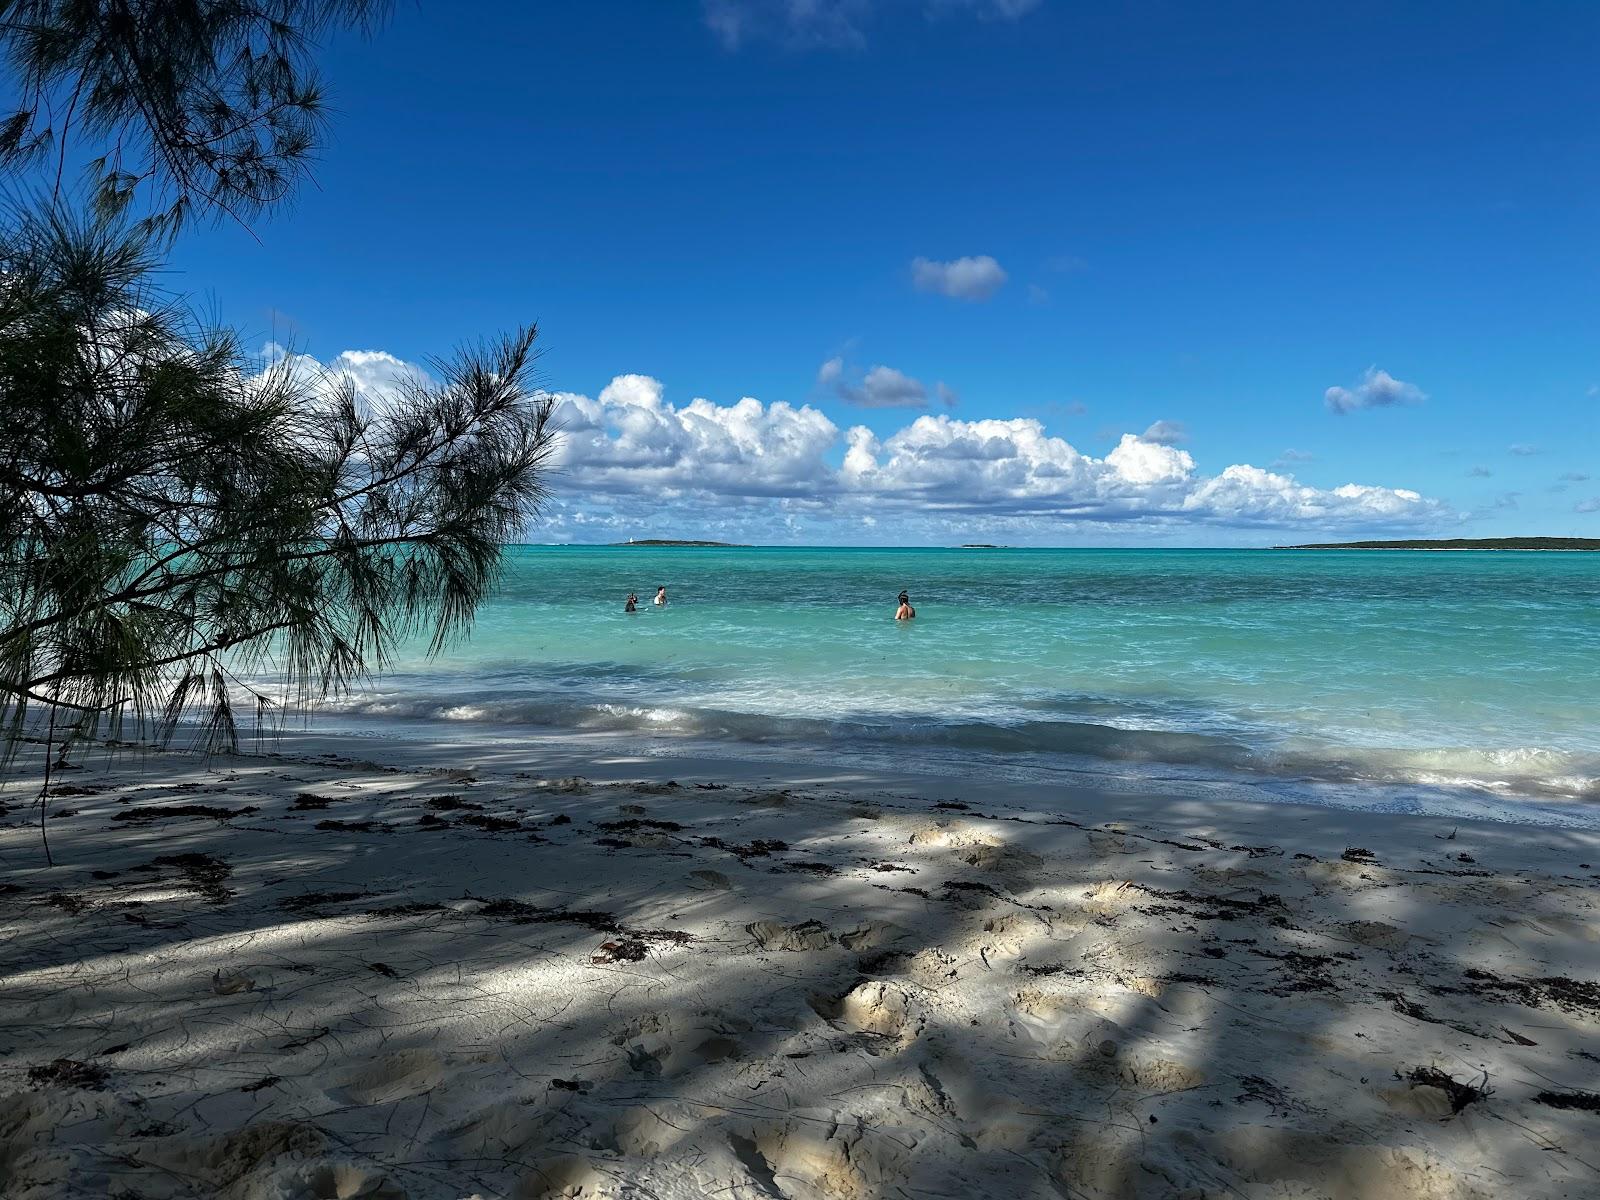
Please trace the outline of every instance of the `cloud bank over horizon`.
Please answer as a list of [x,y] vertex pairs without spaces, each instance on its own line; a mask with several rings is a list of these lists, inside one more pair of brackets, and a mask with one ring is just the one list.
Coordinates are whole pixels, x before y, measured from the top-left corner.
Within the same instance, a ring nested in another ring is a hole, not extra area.
[[[660,380],[641,374],[617,375],[597,396],[553,391],[562,441],[553,461],[552,506],[531,535],[543,540],[617,540],[629,536],[706,536],[730,540],[943,542],[979,538],[1017,543],[1083,540],[1217,540],[1224,532],[1415,533],[1459,522],[1461,515],[1412,489],[1353,483],[1331,488],[1310,487],[1283,471],[1236,462],[1208,475],[1181,444],[1188,434],[1177,422],[1158,421],[1141,433],[1125,432],[1103,456],[1085,453],[1032,417],[964,420],[945,412],[923,412],[887,434],[859,424],[841,425],[815,405],[747,398],[723,405],[701,397],[673,405]],[[424,371],[384,351],[346,351],[325,363],[296,355],[298,368],[349,378],[368,399],[381,400],[398,379]]]

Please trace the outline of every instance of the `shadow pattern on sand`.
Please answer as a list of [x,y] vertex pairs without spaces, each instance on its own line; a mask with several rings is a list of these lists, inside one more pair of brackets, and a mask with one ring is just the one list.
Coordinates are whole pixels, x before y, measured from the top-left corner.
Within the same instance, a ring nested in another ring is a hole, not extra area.
[[[239,758],[211,764],[161,755],[76,772],[51,821],[59,866],[38,862],[24,791],[0,795],[0,1195],[222,1198],[228,1200],[621,1197],[842,1200],[888,1197],[1328,1198],[1579,1197],[1600,1194],[1595,1112],[1538,1098],[1582,1096],[1600,1068],[1597,883],[1580,836],[1537,830],[1557,864],[1543,871],[1494,866],[1498,843],[1438,835],[1431,845],[1303,844],[1261,835],[1235,841],[1224,818],[1197,805],[1161,825],[987,806],[980,793],[943,806],[904,795],[661,782],[607,785],[507,771],[394,770],[354,759]],[[1480,1090],[1467,1103],[1429,1071]]]

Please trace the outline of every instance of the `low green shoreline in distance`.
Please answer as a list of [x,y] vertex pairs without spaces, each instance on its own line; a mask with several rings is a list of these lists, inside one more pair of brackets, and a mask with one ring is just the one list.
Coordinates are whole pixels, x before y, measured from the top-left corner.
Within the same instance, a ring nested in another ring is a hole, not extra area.
[[1274,546],[1274,550],[1463,550],[1562,551],[1600,551],[1600,539],[1551,537],[1366,541]]
[[614,546],[655,547],[688,547],[711,548],[750,548],[746,545],[707,540],[637,539],[626,542],[610,544]]

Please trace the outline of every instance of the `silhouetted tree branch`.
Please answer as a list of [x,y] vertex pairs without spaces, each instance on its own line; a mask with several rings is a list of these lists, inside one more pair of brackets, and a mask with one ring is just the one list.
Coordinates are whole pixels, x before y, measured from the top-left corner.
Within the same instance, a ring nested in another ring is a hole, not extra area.
[[142,187],[151,209],[142,224],[146,232],[168,237],[197,215],[226,215],[245,221],[288,196],[310,165],[327,119],[325,93],[308,57],[316,38],[337,27],[372,28],[388,14],[386,0],[0,0],[0,55],[15,80],[19,108],[0,118],[0,166],[14,166],[55,151],[57,195],[69,143],[75,136],[104,148],[89,164],[91,194],[102,217],[124,213]]
[[243,687],[263,710],[271,699],[246,678],[272,676],[293,702],[340,691],[387,662],[398,641],[424,635],[435,651],[463,632],[498,572],[501,548],[538,508],[543,468],[554,443],[550,401],[532,392],[534,328],[429,364],[434,378],[402,377],[377,401],[361,395],[349,378],[307,373],[291,355],[261,366],[249,362],[232,331],[203,328],[149,285],[155,261],[150,235],[102,218],[74,221],[52,207],[0,237],[0,709],[8,749],[16,744],[29,708],[45,702],[74,714],[73,737],[134,721],[141,733],[166,737],[184,716],[200,717],[214,746],[236,742],[235,696]]

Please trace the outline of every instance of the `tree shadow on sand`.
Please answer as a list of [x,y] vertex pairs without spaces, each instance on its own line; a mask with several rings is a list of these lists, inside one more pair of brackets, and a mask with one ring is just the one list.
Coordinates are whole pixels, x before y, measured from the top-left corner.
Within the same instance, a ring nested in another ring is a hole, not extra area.
[[1583,1137],[1595,1115],[1537,1097],[1583,1095],[1600,1016],[1592,965],[1596,890],[1583,835],[1537,830],[1568,873],[1509,868],[1517,830],[1364,848],[1361,815],[1330,813],[1314,830],[1234,842],[1223,831],[1271,813],[1175,800],[1161,823],[967,802],[938,805],[904,795],[683,784],[606,785],[493,770],[392,771],[356,760],[153,758],[79,773],[59,805],[56,869],[32,862],[26,807],[9,797],[1,831],[0,1170],[7,1196],[436,1197],[1130,1197],[1444,1197],[1593,1195],[1600,1178]]

